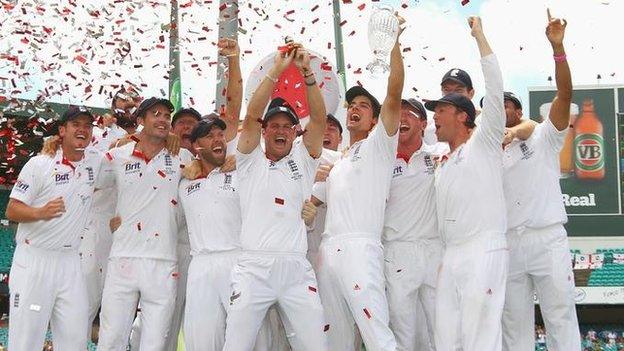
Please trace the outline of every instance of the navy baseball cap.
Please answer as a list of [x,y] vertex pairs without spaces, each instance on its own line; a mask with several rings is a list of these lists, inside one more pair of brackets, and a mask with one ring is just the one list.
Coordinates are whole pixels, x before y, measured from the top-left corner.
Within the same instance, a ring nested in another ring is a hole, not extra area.
[[339,131],[341,135],[343,131],[343,128],[340,122],[335,116],[331,114],[327,114],[327,119],[328,121],[332,121],[336,125],[339,130]]
[[139,106],[135,112],[135,117],[143,116],[148,109],[158,104],[161,104],[165,106],[172,112],[174,111],[174,107],[172,103],[167,99],[163,98],[152,97],[143,101]]
[[457,68],[453,68],[446,73],[442,78],[441,85],[448,81],[453,81],[460,84],[464,86],[469,90],[473,89],[472,81],[470,75],[465,71],[461,69]]
[[195,142],[196,140],[205,136],[210,132],[213,127],[217,127],[223,130],[226,130],[226,123],[222,119],[218,118],[212,118],[210,119],[201,120],[194,128],[191,133],[190,138],[191,142]]
[[295,125],[299,124],[299,119],[296,113],[284,99],[280,98],[274,98],[270,103],[267,111],[264,116],[262,125],[265,126],[272,117],[280,113],[284,113],[291,121]]
[[352,87],[346,92],[345,97],[348,104],[349,104],[358,96],[365,96],[371,101],[373,110],[373,117],[375,118],[379,117],[381,109],[381,105],[377,99],[369,92],[361,86],[357,85]]
[[457,93],[451,93],[446,95],[442,98],[437,100],[428,100],[425,102],[425,106],[429,111],[434,111],[436,106],[441,103],[446,104],[450,104],[467,113],[470,122],[474,122],[476,117],[476,113],[475,108],[473,104],[470,99],[461,94]]
[[427,115],[426,110],[422,103],[415,99],[411,98],[409,99],[403,99],[401,100],[402,104],[405,104],[410,106],[414,109],[416,110],[416,114],[417,114],[419,118],[427,120]]
[[196,119],[198,121],[202,120],[202,115],[196,110],[193,108],[184,108],[175,112],[175,113],[172,118],[172,123],[171,121],[172,126],[175,125],[176,121],[181,117],[184,115],[189,115]]
[[91,112],[90,111],[90,110],[83,106],[76,106],[72,105],[64,112],[60,119],[61,124],[65,124],[69,121],[73,120],[82,115],[84,115],[88,117],[94,122],[95,118]]
[[[517,109],[522,109],[522,104],[519,98],[514,93],[510,92],[504,92],[504,101],[510,101],[514,104]],[[483,96],[480,100],[480,106],[482,109],[483,105],[484,98]]]

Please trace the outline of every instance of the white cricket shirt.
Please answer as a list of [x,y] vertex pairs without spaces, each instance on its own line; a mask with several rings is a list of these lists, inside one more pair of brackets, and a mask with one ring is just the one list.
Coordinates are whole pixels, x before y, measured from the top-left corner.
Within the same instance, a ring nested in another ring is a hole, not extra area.
[[11,193],[10,198],[16,199],[31,207],[42,207],[50,201],[59,197],[63,198],[66,211],[59,217],[51,219],[19,224],[16,235],[16,244],[28,244],[38,248],[49,250],[77,250],[80,243],[80,236],[85,228],[93,197],[95,186],[96,177],[100,169],[102,155],[94,150],[86,150],[83,160],[76,162],[71,162],[64,158],[60,148],[53,157],[39,155],[32,158],[25,164]]
[[310,198],[316,170],[320,160],[311,157],[303,142],[294,142],[291,151],[288,155],[276,162],[268,160],[259,144],[250,154],[243,154],[237,150],[236,157],[242,218],[241,239],[242,249],[247,250],[285,252],[306,254],[307,249],[306,228],[301,215],[304,201]]
[[496,56],[492,54],[481,59],[486,91],[480,122],[474,129],[470,138],[440,163],[435,172],[435,183],[438,225],[442,240],[447,246],[461,244],[480,237],[491,235],[503,235],[506,231],[506,218],[505,200],[503,194],[503,154],[502,143],[506,121],[503,102],[503,82]]
[[439,234],[437,228],[437,223],[434,182],[435,163],[437,162],[438,156],[432,153],[433,147],[423,142],[421,148],[412,155],[408,163],[402,158],[397,157],[394,164],[389,197],[386,206],[383,234],[382,238],[383,242],[400,241],[415,242],[425,240],[439,240]]
[[[317,207],[317,212],[313,223],[307,228],[308,236],[308,251],[317,252],[321,241],[321,236],[324,231],[327,207],[326,203]],[[340,152],[323,148],[320,160],[320,165],[332,166],[340,159],[342,154]],[[315,182],[313,189],[313,194],[318,191],[325,191],[326,182]]]
[[327,215],[323,237],[334,237],[346,234],[361,234],[381,239],[384,220],[384,214],[392,176],[392,169],[396,156],[399,131],[389,137],[380,119],[367,138],[353,144],[349,149],[347,154],[334,165],[326,182],[326,198],[320,200],[327,203]]
[[508,225],[508,229],[515,229],[521,226],[535,228],[540,228],[559,223],[562,224],[568,222],[559,181],[560,175],[559,154],[564,142],[567,130],[558,131],[549,119],[547,119],[536,127],[531,136],[525,141],[515,139],[504,149],[504,192],[506,200]]
[[103,191],[113,186],[117,189],[117,198],[116,215],[121,217],[121,225],[113,234],[113,243],[109,257],[133,257],[169,260],[176,260],[177,225],[176,216],[176,209],[178,205],[178,188],[184,159],[190,158],[188,150],[181,149],[178,156],[171,155],[164,147],[152,160],[147,160],[139,150],[135,150],[135,141],[106,152],[100,173],[97,187]]

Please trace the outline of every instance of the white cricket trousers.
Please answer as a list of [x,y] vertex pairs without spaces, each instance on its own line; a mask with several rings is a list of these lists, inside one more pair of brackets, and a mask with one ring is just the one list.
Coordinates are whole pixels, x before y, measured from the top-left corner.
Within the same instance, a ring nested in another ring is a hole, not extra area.
[[101,214],[92,214],[89,222],[83,234],[80,246],[82,270],[84,275],[88,294],[89,313],[87,338],[91,339],[91,331],[93,322],[101,305],[102,295],[110,250],[112,243],[112,236],[109,226],[109,218],[102,217]]
[[15,351],[30,351],[42,349],[49,323],[52,331],[54,348],[59,351],[85,350],[87,343],[88,300],[84,278],[81,268],[79,253],[74,250],[55,251],[36,248],[27,244],[18,244],[14,254],[9,280],[10,300],[10,311],[8,349]]
[[500,351],[502,347],[502,332],[501,321],[504,303],[509,253],[504,234],[491,234],[473,239],[465,243],[446,247],[439,274],[437,287],[434,336],[437,351]]
[[435,241],[408,242],[404,241],[393,241],[384,243],[386,290],[388,302],[390,321],[389,325],[397,339],[397,350],[404,351],[430,351],[435,349],[433,336],[436,286],[438,269],[441,263],[442,247],[441,242]]
[[385,290],[383,249],[379,239],[372,235],[346,234],[339,237],[323,238],[320,248],[320,254],[318,263],[320,292],[327,319],[328,327],[329,349],[345,351],[354,350],[355,328],[356,323],[368,351],[396,350],[397,346],[395,338],[389,327],[389,313]]
[[[184,317],[185,346],[187,351],[222,351],[225,341],[225,333],[227,312],[230,304],[231,284],[231,273],[240,255],[240,250],[217,252],[206,254],[193,255],[189,269],[188,284],[186,292],[186,303]],[[259,331],[254,350],[261,351],[272,351],[270,344],[270,333],[267,315]]]
[[534,293],[536,291],[545,325],[548,351],[581,351],[580,335],[574,298],[574,281],[567,235],[563,225],[559,224],[539,229],[528,228],[506,233],[510,248],[510,259],[505,306],[503,316],[503,350],[514,351],[535,350],[534,315]]
[[314,272],[304,254],[260,251],[245,251],[239,258],[231,273],[231,287],[229,297],[230,308],[227,312],[226,333],[224,351],[252,351],[259,330],[269,308],[276,303],[281,319],[289,332],[288,339],[294,351],[328,351],[323,309],[318,293],[318,288]]
[[178,275],[176,262],[172,261],[144,258],[110,258],[107,273],[103,295],[99,337],[98,351],[122,351],[126,349],[131,326],[135,316],[137,304],[140,303],[142,312],[141,321],[141,328],[140,351],[164,350],[173,312],[176,294]]

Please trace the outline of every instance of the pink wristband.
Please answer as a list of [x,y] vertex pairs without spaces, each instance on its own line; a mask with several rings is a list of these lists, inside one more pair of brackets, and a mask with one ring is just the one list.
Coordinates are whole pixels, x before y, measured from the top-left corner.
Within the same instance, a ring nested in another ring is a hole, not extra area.
[[558,63],[564,62],[568,59],[567,58],[566,54],[561,54],[563,55],[553,55],[554,61]]

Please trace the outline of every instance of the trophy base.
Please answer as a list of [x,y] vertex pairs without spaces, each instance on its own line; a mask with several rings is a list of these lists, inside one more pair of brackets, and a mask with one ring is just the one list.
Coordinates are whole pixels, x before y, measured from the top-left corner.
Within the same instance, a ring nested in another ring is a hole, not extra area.
[[388,75],[390,71],[390,67],[387,63],[380,59],[376,59],[376,60],[367,65],[366,69],[370,72],[373,77],[378,78],[384,77]]

